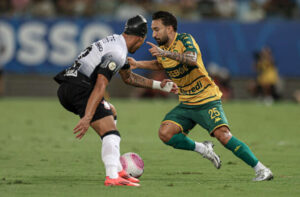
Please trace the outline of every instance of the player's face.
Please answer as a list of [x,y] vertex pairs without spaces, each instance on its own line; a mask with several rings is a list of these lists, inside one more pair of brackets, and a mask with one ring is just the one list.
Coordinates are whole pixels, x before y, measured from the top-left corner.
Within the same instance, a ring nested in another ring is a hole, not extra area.
[[137,37],[137,41],[135,45],[130,49],[129,50],[130,53],[135,53],[135,51],[139,49],[144,42],[146,38],[146,35],[144,38],[140,37]]
[[151,27],[153,31],[152,36],[160,46],[163,45],[164,45],[168,42],[167,27],[163,25],[161,20],[159,19],[157,20],[153,20],[152,23]]

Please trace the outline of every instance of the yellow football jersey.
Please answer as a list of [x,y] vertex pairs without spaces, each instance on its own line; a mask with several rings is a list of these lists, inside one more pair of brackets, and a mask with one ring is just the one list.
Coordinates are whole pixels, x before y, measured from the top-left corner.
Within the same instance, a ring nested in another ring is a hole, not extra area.
[[258,62],[257,66],[258,71],[258,75],[257,79],[259,84],[263,86],[268,85],[274,85],[278,82],[279,78],[278,72],[275,66],[272,61],[271,61],[267,59],[262,59],[262,60]]
[[198,45],[190,34],[182,33],[181,34],[177,33],[174,40],[168,49],[162,45],[160,49],[167,50],[172,52],[183,53],[188,51],[197,52],[197,66],[191,66],[182,64],[178,61],[173,60],[165,57],[157,57],[158,62],[163,66],[167,74],[172,81],[176,83],[179,89],[179,101],[187,105],[198,105],[207,103],[211,101],[217,100],[221,98],[222,94],[218,87],[209,76],[205,68],[202,60],[202,56]]

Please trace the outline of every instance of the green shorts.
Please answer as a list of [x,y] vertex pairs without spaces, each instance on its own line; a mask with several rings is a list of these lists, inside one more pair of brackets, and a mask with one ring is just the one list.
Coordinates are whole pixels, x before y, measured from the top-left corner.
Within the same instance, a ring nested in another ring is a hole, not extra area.
[[227,120],[220,100],[216,100],[218,101],[213,101],[205,104],[196,106],[186,105],[181,103],[178,105],[167,114],[162,122],[166,122],[168,121],[173,123],[179,126],[184,133],[188,134],[191,129],[197,124],[201,125],[204,128],[211,134],[217,128],[224,125],[229,128]]

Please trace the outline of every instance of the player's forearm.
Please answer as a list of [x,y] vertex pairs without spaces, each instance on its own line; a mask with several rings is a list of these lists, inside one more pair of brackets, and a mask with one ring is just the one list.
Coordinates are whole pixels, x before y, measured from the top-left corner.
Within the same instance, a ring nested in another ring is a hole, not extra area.
[[125,81],[126,84],[137,87],[146,88],[152,88],[153,80],[151,79],[146,78],[131,72],[130,76],[128,76],[128,77]]
[[166,57],[171,59],[174,60],[178,61],[183,64],[194,66],[198,65],[197,64],[197,55],[194,53],[180,53],[174,52],[163,50],[161,50],[160,53],[162,57]]
[[101,101],[104,95],[105,91],[105,87],[104,85],[99,87],[97,86],[95,86],[88,100],[88,102],[85,111],[85,118],[89,119],[91,121],[95,113],[97,107]]
[[136,68],[146,69],[151,70],[163,70],[162,66],[156,61],[158,60],[155,60],[151,61],[137,61],[136,64]]
[[89,98],[88,101],[85,111],[85,115],[84,117],[91,121],[95,113],[96,109],[104,96],[106,87],[108,83],[108,81],[106,77],[100,74],[99,74],[95,85]]

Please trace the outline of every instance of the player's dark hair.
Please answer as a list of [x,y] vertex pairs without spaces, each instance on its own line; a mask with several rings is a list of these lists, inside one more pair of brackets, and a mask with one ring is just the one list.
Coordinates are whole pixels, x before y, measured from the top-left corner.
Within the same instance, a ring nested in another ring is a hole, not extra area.
[[142,15],[138,15],[134,17],[128,19],[125,26],[124,33],[130,35],[134,35],[142,37],[145,37],[147,33],[147,21]]
[[156,20],[161,19],[164,26],[172,26],[175,32],[177,31],[177,20],[175,16],[171,13],[164,11],[157,11],[159,12],[155,12],[152,16],[152,20]]

